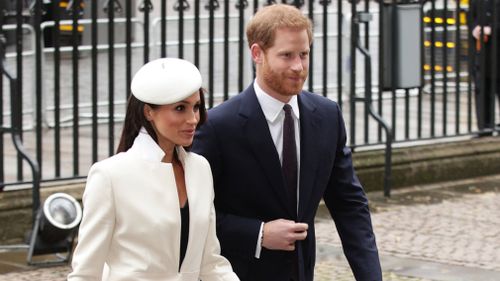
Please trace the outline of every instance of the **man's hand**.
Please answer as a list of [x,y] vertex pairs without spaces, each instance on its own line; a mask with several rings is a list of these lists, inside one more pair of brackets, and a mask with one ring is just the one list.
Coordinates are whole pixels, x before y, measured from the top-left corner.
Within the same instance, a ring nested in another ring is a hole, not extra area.
[[[481,32],[481,26],[477,25],[478,26],[475,26],[472,32],[472,36],[477,40],[479,40]],[[484,29],[484,37],[491,35],[491,27],[489,26],[484,26],[483,31]]]
[[297,223],[293,221],[289,220],[281,219],[271,221],[264,224],[263,231],[263,235],[262,246],[268,249],[275,250],[280,250],[293,251],[295,248],[295,242],[298,240],[302,240],[306,239],[308,226],[306,223]]

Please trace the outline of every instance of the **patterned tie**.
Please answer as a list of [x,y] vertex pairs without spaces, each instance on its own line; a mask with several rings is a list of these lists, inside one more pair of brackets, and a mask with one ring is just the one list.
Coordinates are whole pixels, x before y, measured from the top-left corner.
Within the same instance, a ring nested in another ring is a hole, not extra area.
[[284,105],[285,116],[283,128],[283,139],[282,162],[282,170],[284,177],[287,190],[288,190],[290,201],[291,206],[293,206],[293,210],[296,210],[297,206],[297,157],[295,134],[294,120],[292,114],[292,107],[288,104]]

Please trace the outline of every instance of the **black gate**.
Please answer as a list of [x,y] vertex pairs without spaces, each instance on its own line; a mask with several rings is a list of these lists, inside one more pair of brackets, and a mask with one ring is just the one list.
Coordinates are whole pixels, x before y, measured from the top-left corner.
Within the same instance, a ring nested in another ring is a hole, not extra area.
[[[5,40],[4,67],[14,73],[20,108],[20,137],[27,151],[39,164],[42,182],[78,179],[85,177],[91,164],[114,153],[122,123],[132,75],[145,62],[158,57],[181,57],[192,61],[199,66],[209,93],[207,104],[212,107],[237,94],[253,80],[253,71],[244,33],[245,23],[258,8],[275,1],[219,0],[105,0],[2,0],[0,23]],[[362,147],[377,148],[385,145],[426,141],[443,138],[469,137],[477,132],[473,94],[474,84],[471,75],[474,44],[468,24],[469,4],[463,1],[442,0],[422,1],[312,1],[297,0],[287,2],[301,9],[314,22],[314,36],[307,89],[337,101],[343,108],[349,133],[349,143],[354,150]],[[416,35],[419,63],[409,66],[420,75],[418,86],[398,86],[398,60],[409,58],[398,44],[406,34],[393,24],[405,19],[399,13],[411,6],[419,16],[412,28],[419,27]],[[18,187],[31,182],[31,171],[14,148],[8,131],[2,130],[0,141],[0,190]],[[10,107],[9,86],[4,77],[0,81],[0,108],[2,127],[9,127],[14,109]],[[498,127],[488,128],[482,126],[484,132],[498,131]],[[498,110],[488,113],[498,121]],[[383,81],[388,77],[394,79],[391,85]]]

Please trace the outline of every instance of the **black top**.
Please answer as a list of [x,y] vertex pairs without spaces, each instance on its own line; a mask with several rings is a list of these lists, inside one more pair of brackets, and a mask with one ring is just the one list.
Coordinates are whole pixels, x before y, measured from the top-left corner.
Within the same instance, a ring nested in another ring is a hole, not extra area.
[[181,236],[180,247],[180,251],[179,270],[180,268],[186,253],[188,241],[189,227],[189,207],[188,202],[186,202],[185,206],[181,208],[180,207],[181,219]]

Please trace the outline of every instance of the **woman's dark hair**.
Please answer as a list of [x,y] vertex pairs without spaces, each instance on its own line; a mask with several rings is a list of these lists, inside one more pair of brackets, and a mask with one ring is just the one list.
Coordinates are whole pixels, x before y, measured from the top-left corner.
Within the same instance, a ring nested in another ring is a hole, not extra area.
[[[160,106],[142,102],[132,95],[130,95],[127,104],[125,119],[123,126],[122,132],[116,153],[125,152],[131,147],[141,128],[144,127],[150,136],[158,143],[158,139],[156,133],[153,128],[150,121],[148,121],[144,115],[144,106],[147,104],[154,110]],[[201,87],[199,91],[200,97],[200,110],[199,108],[200,119],[197,126],[197,130],[206,120],[207,114],[204,97],[205,90]],[[188,150],[191,147],[187,147]]]

